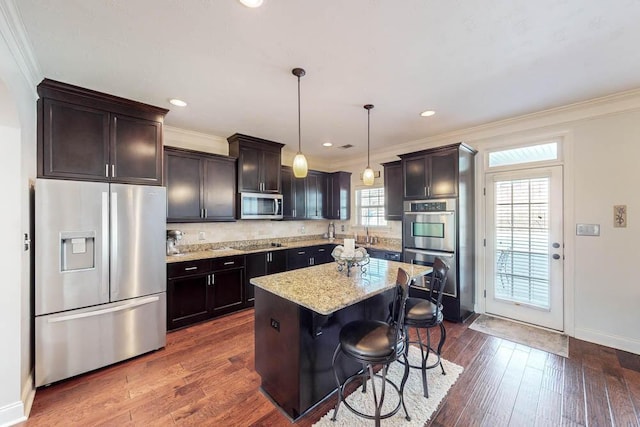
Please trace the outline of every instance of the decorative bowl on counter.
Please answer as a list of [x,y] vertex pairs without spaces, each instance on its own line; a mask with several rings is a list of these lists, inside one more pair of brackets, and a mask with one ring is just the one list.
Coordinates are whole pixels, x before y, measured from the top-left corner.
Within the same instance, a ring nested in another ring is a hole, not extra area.
[[341,245],[337,245],[334,249],[331,254],[335,261],[336,262],[338,271],[344,271],[345,269],[348,277],[350,276],[350,271],[351,267],[355,266],[360,268],[362,272],[366,272],[366,265],[370,263],[370,258],[365,248],[359,247],[352,252],[346,252],[344,247]]

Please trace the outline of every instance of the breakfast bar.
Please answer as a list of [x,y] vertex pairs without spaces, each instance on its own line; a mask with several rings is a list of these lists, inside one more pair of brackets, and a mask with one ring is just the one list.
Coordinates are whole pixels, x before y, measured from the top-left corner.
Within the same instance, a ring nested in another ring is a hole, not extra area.
[[[344,270],[339,272],[336,264],[331,263],[250,279],[255,286],[255,367],[261,378],[262,389],[291,419],[296,419],[333,392],[336,387],[332,369],[332,356],[337,345],[340,329],[351,321],[364,318],[386,320],[398,269],[403,267],[413,280],[432,271],[430,267],[371,258],[369,263],[363,267],[353,266],[348,276]],[[360,365],[344,358],[339,360],[341,372],[349,376],[361,369]]]

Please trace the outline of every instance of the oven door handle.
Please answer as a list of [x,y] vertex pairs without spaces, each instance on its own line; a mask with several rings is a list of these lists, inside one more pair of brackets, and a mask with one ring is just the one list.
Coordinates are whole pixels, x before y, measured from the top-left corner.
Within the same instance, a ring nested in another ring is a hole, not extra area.
[[404,214],[407,215],[454,215],[456,211],[405,211]]
[[421,250],[411,249],[405,248],[404,251],[412,253],[425,255],[436,256],[444,258],[453,258],[455,255],[455,253],[447,252],[433,251],[425,250]]

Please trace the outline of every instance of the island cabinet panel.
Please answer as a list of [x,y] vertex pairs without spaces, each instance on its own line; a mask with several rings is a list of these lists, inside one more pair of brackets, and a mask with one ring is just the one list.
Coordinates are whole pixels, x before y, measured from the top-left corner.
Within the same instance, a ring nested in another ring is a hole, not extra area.
[[245,306],[253,306],[254,298],[254,286],[249,282],[252,278],[286,271],[287,267],[287,255],[285,250],[276,250],[278,251],[261,252],[257,253],[247,254],[245,258]]
[[164,117],[168,110],[51,80],[45,78],[38,86],[38,124],[37,169],[38,177],[152,185],[162,185],[162,138]]
[[238,168],[237,187],[239,192],[254,192],[277,193],[281,193],[281,150],[284,144],[279,143],[241,134],[234,134],[227,139],[229,143],[229,155],[238,158]]
[[385,220],[402,220],[403,206],[403,190],[402,167],[401,161],[399,160],[393,162],[383,163],[384,173],[385,212]]
[[[334,391],[336,387],[332,369],[332,357],[336,347],[341,327],[351,321],[364,318],[367,311],[365,302],[354,305],[328,316],[323,316],[264,290],[256,287],[255,336],[255,353],[260,356],[255,359],[256,370],[262,379],[262,389],[290,416],[295,419]],[[337,361],[340,374],[350,375],[361,369],[361,365],[346,357],[341,357]]]

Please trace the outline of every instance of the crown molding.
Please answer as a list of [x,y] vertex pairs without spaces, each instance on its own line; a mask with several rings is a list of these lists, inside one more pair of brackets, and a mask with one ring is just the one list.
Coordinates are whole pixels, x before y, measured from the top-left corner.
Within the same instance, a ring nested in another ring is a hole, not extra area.
[[[574,122],[640,109],[640,88],[621,92],[588,100],[524,115],[501,120],[420,139],[398,144],[388,145],[386,149],[371,153],[371,162],[376,164],[388,161],[398,160],[398,155],[462,141],[472,145],[474,141],[520,132],[552,126],[563,125]],[[352,167],[362,162],[362,159],[348,159],[350,160],[332,162],[333,169],[337,170]]]
[[18,9],[15,4],[14,0],[0,0],[0,34],[4,40],[19,69],[22,76],[29,87],[33,88],[34,96],[37,97],[36,88],[37,84],[43,79],[43,75],[33,51],[30,41],[28,37]]

